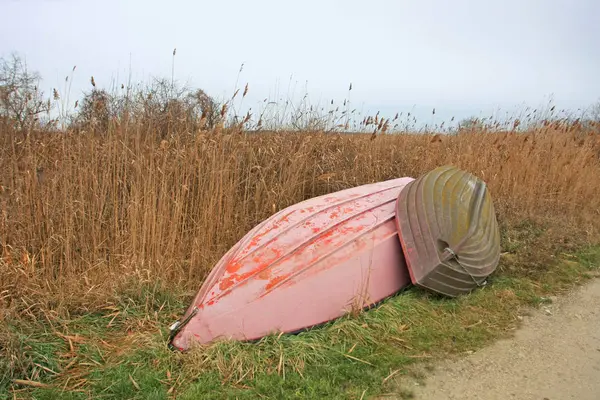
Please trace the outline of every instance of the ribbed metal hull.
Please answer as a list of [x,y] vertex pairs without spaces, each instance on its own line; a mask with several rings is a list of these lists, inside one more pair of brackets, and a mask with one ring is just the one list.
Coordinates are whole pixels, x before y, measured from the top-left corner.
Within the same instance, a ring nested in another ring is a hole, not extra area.
[[443,166],[430,171],[407,185],[401,192],[397,200],[395,217],[400,239],[412,281],[416,285],[452,297],[468,292],[477,287],[483,285],[485,280],[497,267],[500,255],[500,234],[492,200],[484,182],[473,175],[452,166]]

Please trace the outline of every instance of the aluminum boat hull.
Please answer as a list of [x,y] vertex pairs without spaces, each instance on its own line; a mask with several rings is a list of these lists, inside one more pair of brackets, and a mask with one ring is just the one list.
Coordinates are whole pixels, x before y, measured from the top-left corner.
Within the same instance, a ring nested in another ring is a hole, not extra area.
[[500,233],[491,196],[484,182],[472,174],[452,166],[442,166],[423,175],[407,185],[401,192],[397,200],[396,221],[403,250],[411,278],[413,284],[450,297],[455,297],[469,292],[476,288],[484,285],[487,277],[495,271],[500,259]]

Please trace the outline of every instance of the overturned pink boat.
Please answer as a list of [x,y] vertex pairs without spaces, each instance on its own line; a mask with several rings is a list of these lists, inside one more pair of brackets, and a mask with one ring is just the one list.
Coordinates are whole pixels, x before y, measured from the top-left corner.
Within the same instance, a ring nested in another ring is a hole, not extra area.
[[402,189],[414,179],[406,177],[352,188],[300,202],[282,210],[261,223],[249,232],[225,254],[213,269],[182,318],[171,327],[171,346],[186,351],[193,342],[205,344],[218,339],[252,340],[280,332],[292,333],[333,320],[353,310],[364,309],[396,293],[411,283],[398,234],[395,219],[396,201]]

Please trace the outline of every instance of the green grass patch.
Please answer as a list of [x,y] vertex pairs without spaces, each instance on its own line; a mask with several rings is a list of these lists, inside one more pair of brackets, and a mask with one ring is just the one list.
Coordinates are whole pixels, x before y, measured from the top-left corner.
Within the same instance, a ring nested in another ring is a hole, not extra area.
[[[466,296],[450,300],[413,287],[356,316],[349,316],[296,335],[272,335],[254,343],[221,342],[182,354],[167,348],[168,327],[185,309],[188,302],[161,285],[131,285],[119,295],[115,306],[104,311],[65,321],[27,323],[19,321],[5,323],[5,352],[13,357],[0,362],[0,395],[11,397],[16,389],[19,398],[60,399],[165,399],[169,398],[254,399],[330,399],[363,398],[394,391],[399,398],[410,398],[410,392],[398,392],[398,381],[408,374],[415,374],[414,365],[467,351],[474,351],[496,339],[511,334],[518,321],[517,317],[523,306],[535,306],[597,274],[600,257],[600,247],[590,247],[573,254],[548,254],[554,262],[544,267],[544,274],[516,273],[519,251],[526,251],[528,244],[521,244],[518,249],[503,255],[500,269],[488,280],[488,285]],[[15,384],[13,379],[28,379],[48,386],[37,387]]]

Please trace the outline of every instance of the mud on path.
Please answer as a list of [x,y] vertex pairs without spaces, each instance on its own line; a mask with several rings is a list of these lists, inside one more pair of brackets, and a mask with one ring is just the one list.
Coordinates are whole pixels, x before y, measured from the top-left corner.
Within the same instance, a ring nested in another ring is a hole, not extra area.
[[433,372],[428,373],[423,384],[405,382],[403,386],[410,389],[416,400],[469,400],[473,399],[486,400],[565,400],[569,399],[586,400],[600,400],[600,279],[596,279],[568,294],[555,300],[552,304],[545,305],[523,317],[523,323],[512,338],[503,340],[456,361],[448,361],[436,366]]

